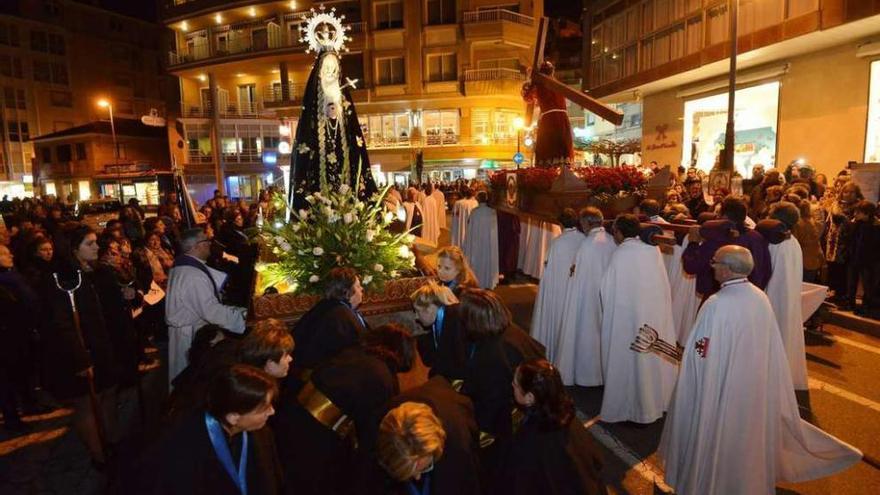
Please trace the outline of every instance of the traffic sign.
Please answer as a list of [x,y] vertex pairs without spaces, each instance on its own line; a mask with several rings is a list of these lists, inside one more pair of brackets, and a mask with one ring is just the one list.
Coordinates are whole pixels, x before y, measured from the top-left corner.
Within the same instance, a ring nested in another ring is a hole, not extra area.
[[518,165],[520,165],[524,162],[525,158],[523,154],[520,152],[516,152],[513,157],[513,161]]

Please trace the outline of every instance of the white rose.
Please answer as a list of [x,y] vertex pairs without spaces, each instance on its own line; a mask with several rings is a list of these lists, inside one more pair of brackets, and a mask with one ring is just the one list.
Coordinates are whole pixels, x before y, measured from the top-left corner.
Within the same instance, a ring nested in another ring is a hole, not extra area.
[[320,247],[315,247],[312,251],[315,256],[321,256],[324,252],[324,250]]
[[367,242],[372,242],[374,238],[376,233],[374,230],[368,229],[365,234],[365,238]]
[[333,215],[334,211],[330,206],[324,206],[322,209],[325,215],[329,217]]
[[394,216],[392,212],[386,212],[384,215],[384,219],[385,223],[390,223],[394,218]]
[[306,220],[308,217],[309,213],[308,211],[304,209],[300,209],[298,212],[298,216],[303,220]]
[[372,281],[373,277],[371,275],[367,275],[365,276],[364,276],[361,282],[362,282],[362,285],[367,285]]
[[376,272],[383,272],[384,268],[383,265],[379,264],[375,264],[373,268]]
[[311,277],[310,275],[309,282],[311,283],[315,283],[319,281],[319,277],[316,275],[312,275]]
[[354,217],[352,213],[349,212],[344,214],[343,219],[345,224],[349,224],[353,222],[354,221]]
[[350,186],[346,184],[342,184],[339,188],[339,193],[344,195],[350,192]]
[[411,243],[413,243],[415,240],[415,236],[411,234],[407,234],[406,239],[405,237],[406,242]]
[[402,244],[399,248],[398,252],[400,257],[404,258],[408,258],[411,256],[411,252],[408,246]]
[[311,204],[314,203],[315,197],[311,195],[309,195],[305,197],[305,199],[306,201]]
[[291,227],[294,233],[299,231],[301,227],[299,223],[293,223]]

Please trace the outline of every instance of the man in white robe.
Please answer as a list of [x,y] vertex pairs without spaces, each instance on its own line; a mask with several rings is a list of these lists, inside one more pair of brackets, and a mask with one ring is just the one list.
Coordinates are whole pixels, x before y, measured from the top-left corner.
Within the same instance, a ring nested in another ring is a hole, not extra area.
[[671,293],[673,318],[678,342],[685,342],[693,326],[701,300],[696,291],[696,276],[687,273],[684,269],[681,257],[689,242],[689,238],[685,237],[681,245],[673,245],[671,254],[664,254],[664,258],[667,262],[667,272]]
[[208,266],[204,263],[210,255],[210,241],[202,229],[189,229],[182,235],[181,246],[184,253],[175,262],[174,267],[170,270],[166,300],[165,317],[168,326],[169,344],[169,382],[188,366],[187,354],[197,330],[206,324],[214,324],[234,333],[243,333],[245,329],[245,308],[224,305],[220,300],[220,291],[227,275]]
[[[796,225],[800,212],[794,204],[787,202],[778,202],[771,210],[771,218],[780,222],[778,227],[784,231],[784,240],[768,235],[771,269],[771,276],[765,290],[775,315],[790,368],[792,379],[796,390],[808,390],[802,311],[802,295],[803,259],[800,244],[790,232],[792,219]],[[770,222],[761,221],[762,226]],[[759,233],[764,229],[758,228]]]
[[637,216],[627,214],[618,216],[614,223],[613,234],[619,245],[613,254],[603,279],[600,294],[602,310],[601,338],[604,391],[600,415],[603,421],[610,422],[628,421],[645,424],[655,422],[665,412],[673,390],[677,370],[675,365],[653,354],[640,354],[630,350],[630,344],[644,324],[655,328],[662,339],[673,342],[675,338],[669,283],[659,249],[639,240],[640,226]]
[[849,467],[861,458],[860,452],[801,419],[777,324],[768,297],[746,279],[753,266],[751,253],[743,247],[730,245],[719,249],[712,260],[715,277],[722,285],[720,291],[708,298],[700,310],[694,329],[684,347],[680,373],[661,439],[659,453],[665,468],[665,480],[679,495],[774,495],[776,482],[800,482],[826,476]]
[[439,225],[437,219],[437,204],[432,196],[423,194],[422,198],[419,202],[423,215],[422,238],[428,243],[436,246],[440,234]]
[[444,193],[436,186],[430,183],[428,189],[432,198],[437,206],[437,218],[438,230],[446,228],[446,202]]
[[533,338],[545,345],[548,360],[555,363],[557,349],[561,334],[565,302],[574,272],[575,256],[585,236],[577,229],[578,217],[572,208],[566,208],[559,217],[564,232],[552,242],[550,246],[543,277],[540,282],[537,296],[535,301],[530,332]]
[[499,280],[499,257],[497,215],[496,211],[488,205],[488,194],[484,191],[480,191],[477,196],[479,205],[471,212],[468,222],[467,230],[468,234],[464,241],[463,250],[467,258],[481,288],[492,289],[496,286]]
[[554,357],[553,362],[557,367],[565,385],[598,386],[603,385],[601,353],[601,309],[599,292],[604,273],[617,246],[612,237],[603,226],[604,219],[601,211],[593,207],[587,207],[580,214],[581,228],[587,234],[582,241],[575,257],[575,270],[566,294],[560,337],[554,351],[547,345],[548,354],[552,353]]
[[560,226],[554,223],[537,220],[529,220],[528,225],[527,242],[523,253],[522,268],[523,273],[538,279],[542,278],[545,266],[544,262],[547,258],[550,243],[558,236],[562,233]]
[[451,232],[451,244],[459,247],[463,246],[463,242],[466,237],[467,227],[467,223],[472,210],[478,206],[478,202],[473,197],[473,191],[469,188],[464,188],[463,193],[464,197],[456,201],[453,206]]

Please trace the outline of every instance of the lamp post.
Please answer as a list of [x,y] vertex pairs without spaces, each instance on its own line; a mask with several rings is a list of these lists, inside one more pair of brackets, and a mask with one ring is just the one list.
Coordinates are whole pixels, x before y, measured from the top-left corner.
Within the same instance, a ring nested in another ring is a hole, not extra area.
[[99,107],[108,109],[109,113],[111,128],[111,132],[114,149],[114,163],[117,175],[117,187],[120,204],[123,200],[121,182],[121,173],[119,169],[119,150],[115,130],[115,126],[112,103],[106,99],[102,99],[97,102]]
[[[513,123],[516,130],[517,138],[517,155],[519,155],[521,151],[521,141],[522,131],[524,127],[525,123],[523,117],[516,117]],[[519,169],[520,165],[519,161],[516,161],[516,168]]]
[[728,171],[734,171],[734,165],[735,131],[734,125],[735,117],[735,101],[736,81],[737,59],[737,20],[738,0],[730,0],[728,9],[729,21],[730,52],[729,71],[728,111],[725,138],[724,156],[721,162],[722,169]]

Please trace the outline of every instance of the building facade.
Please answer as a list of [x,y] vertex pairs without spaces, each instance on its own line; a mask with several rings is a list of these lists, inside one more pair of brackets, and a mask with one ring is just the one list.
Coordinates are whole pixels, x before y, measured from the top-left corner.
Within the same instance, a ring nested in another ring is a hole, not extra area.
[[42,194],[55,196],[65,200],[81,200],[96,199],[100,196],[118,198],[124,203],[133,198],[138,199],[141,205],[159,205],[160,189],[167,191],[171,183],[171,173],[166,128],[144,125],[139,119],[115,118],[113,127],[106,121],[96,121],[33,138],[31,142],[34,148],[35,158],[33,162],[34,175],[41,177]]
[[[850,162],[880,161],[880,2],[853,0],[738,0],[737,30],[738,58],[735,116],[735,168],[746,178],[755,165],[783,167],[801,158],[822,173],[835,174]],[[642,107],[642,161],[711,169],[723,144],[727,112],[729,41],[728,0],[610,0],[585,2],[585,29],[592,34],[585,38],[585,89],[605,101],[640,103]]]
[[161,20],[174,34],[167,61],[169,72],[180,79],[180,101],[178,121],[170,127],[172,152],[177,162],[184,163],[190,185],[200,199],[212,193],[219,175],[228,195],[249,198],[268,183],[284,182],[290,158],[278,152],[280,125],[294,134],[305,83],[315,57],[299,39],[300,15],[322,4],[346,17],[344,22],[351,26],[349,52],[342,57],[342,76],[359,80],[353,95],[367,142],[374,173],[381,181],[405,181],[418,153],[422,155],[425,171],[444,178],[476,175],[481,167],[513,166],[518,134],[514,124],[525,108],[519,92],[532,57],[537,21],[544,11],[542,0],[458,0],[280,1],[161,0]]
[[[116,116],[138,118],[155,108],[162,114],[165,110],[163,94],[174,82],[164,74],[160,54],[162,27],[78,2],[66,0],[6,0],[0,3],[0,92],[0,195],[21,196],[33,194],[32,184],[39,188],[44,177],[35,177],[31,168],[35,153],[30,139],[108,117],[107,108],[99,108],[95,103],[102,97],[112,102]],[[54,176],[57,194],[61,197],[80,193],[79,184],[71,177]],[[111,190],[103,191],[91,190],[90,194],[114,194]]]

